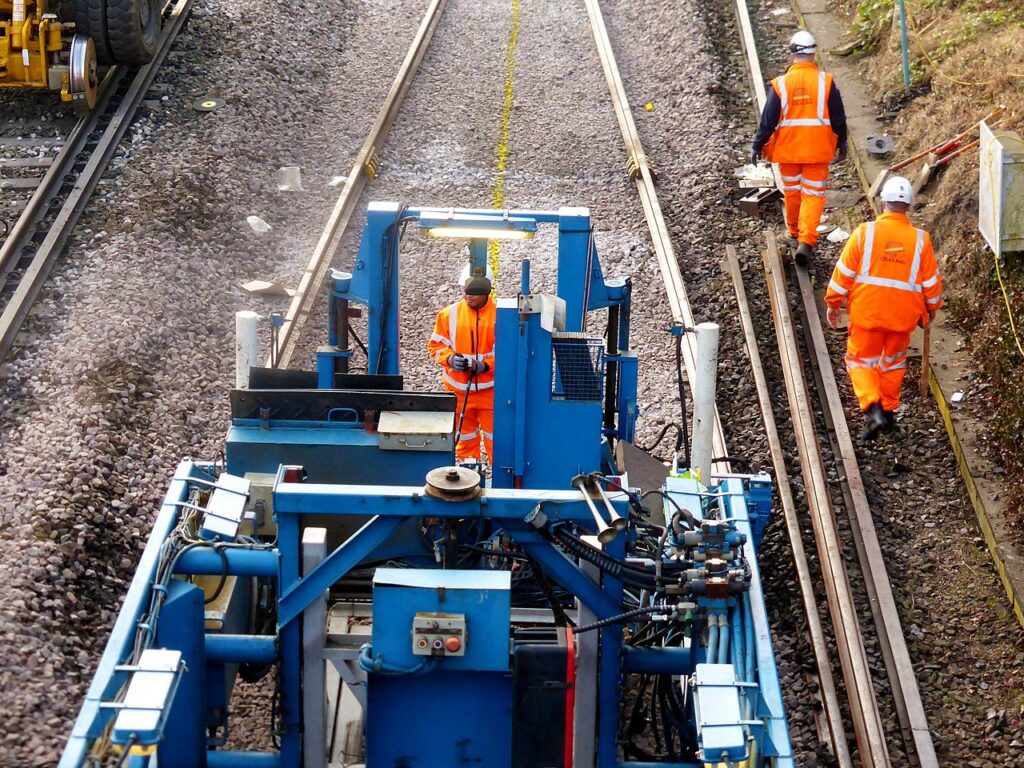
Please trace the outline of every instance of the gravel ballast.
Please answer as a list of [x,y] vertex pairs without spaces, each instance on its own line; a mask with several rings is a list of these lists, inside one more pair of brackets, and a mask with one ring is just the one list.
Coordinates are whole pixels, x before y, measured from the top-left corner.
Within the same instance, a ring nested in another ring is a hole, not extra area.
[[[249,0],[243,4],[201,3],[159,80],[149,114],[134,124],[121,163],[101,189],[30,327],[32,342],[12,365],[1,398],[0,636],[7,655],[0,676],[0,766],[49,765],[66,737],[173,468],[181,456],[215,457],[223,441],[233,380],[233,312],[285,310],[285,300],[255,298],[237,288],[250,278],[273,279],[294,287],[337,193],[326,182],[347,171],[416,29],[424,2],[348,2],[331,20],[275,13],[280,6]],[[720,268],[725,241],[738,244],[748,264],[756,265],[762,224],[742,217],[731,169],[740,164],[754,126],[729,3],[688,0],[668,5],[621,0],[601,4],[643,141],[660,174],[659,191],[696,318],[721,323],[719,406],[730,450],[764,468],[770,459],[729,284]],[[977,533],[933,416],[911,399],[905,442],[866,450],[861,460],[930,718],[944,764],[987,768],[1021,763],[1020,637],[976,539]],[[520,7],[503,205],[510,208],[590,207],[606,276],[631,276],[634,282],[633,339],[641,358],[639,443],[646,443],[678,415],[669,310],[582,3]],[[372,199],[419,205],[491,207],[513,6],[503,0],[451,0],[361,205]],[[762,567],[796,752],[801,766],[830,765],[815,735],[807,646],[783,528],[777,517],[769,531]],[[402,244],[402,367],[409,387],[437,388],[440,377],[424,351],[436,311],[458,296],[455,283],[464,256],[457,245],[409,232]],[[499,291],[511,295],[518,281],[517,259],[532,258],[536,287],[553,287],[554,237],[542,234],[528,244],[502,244]],[[747,272],[765,358],[770,357],[772,336],[759,268]],[[308,325],[294,364],[309,368],[325,329],[322,305]],[[277,192],[277,168],[301,165],[306,193]],[[202,95],[225,98],[225,108],[203,115],[190,107]],[[350,266],[359,239],[353,233],[343,240],[335,265]],[[240,744],[256,745],[260,730],[244,716]],[[891,449],[910,463],[913,482],[892,468]],[[273,228],[261,238],[244,221],[257,214]],[[836,254],[823,254],[819,275]]]

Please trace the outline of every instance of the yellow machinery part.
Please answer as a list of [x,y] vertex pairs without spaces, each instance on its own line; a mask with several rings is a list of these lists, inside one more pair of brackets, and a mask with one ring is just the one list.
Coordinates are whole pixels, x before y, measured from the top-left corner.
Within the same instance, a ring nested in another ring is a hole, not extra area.
[[53,15],[43,13],[42,5],[30,0],[0,0],[0,87],[60,87],[59,79],[54,85],[50,81],[50,66],[58,62],[59,55],[63,49],[62,26]]

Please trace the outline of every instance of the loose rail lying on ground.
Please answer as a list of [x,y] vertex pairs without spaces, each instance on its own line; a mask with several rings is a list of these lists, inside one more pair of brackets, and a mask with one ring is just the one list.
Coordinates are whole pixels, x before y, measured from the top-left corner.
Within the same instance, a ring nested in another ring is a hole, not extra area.
[[374,123],[357,155],[342,192],[338,199],[304,273],[285,317],[284,325],[278,337],[277,346],[266,365],[287,368],[294,351],[303,326],[311,311],[322,284],[328,273],[337,244],[344,235],[367,180],[375,177],[378,158],[391,126],[403,102],[406,93],[424,56],[446,6],[448,0],[432,0],[421,22],[417,32]]
[[[152,61],[141,68],[121,101],[46,235],[25,271],[13,295],[0,316],[0,359],[8,353],[32,305],[41,291],[63,247],[118,146],[192,8],[193,0],[177,0],[164,26],[159,45]],[[50,199],[66,181],[66,173],[47,174],[39,192],[41,202],[34,207],[28,227],[34,226],[48,195]],[[17,242],[12,244],[9,259],[16,260],[20,254],[20,246],[27,242],[25,234],[19,234]],[[100,114],[99,104],[92,115],[79,124],[83,143],[90,133],[85,121],[97,119]],[[74,162],[72,155],[63,167],[68,170]],[[8,255],[6,244],[3,265],[6,271]]]
[[802,600],[806,616],[820,684],[823,709],[838,768],[852,768],[852,762],[825,638],[823,632],[812,580],[803,543],[798,516],[791,489],[787,470],[751,317],[739,264],[735,249],[731,245],[726,247],[727,259],[726,266],[734,284],[743,332],[770,448],[778,491],[781,500]]

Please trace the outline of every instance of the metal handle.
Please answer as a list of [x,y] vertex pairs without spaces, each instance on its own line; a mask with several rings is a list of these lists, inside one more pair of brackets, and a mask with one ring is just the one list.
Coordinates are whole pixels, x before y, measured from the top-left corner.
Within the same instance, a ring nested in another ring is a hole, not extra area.
[[424,448],[430,445],[432,441],[429,439],[425,439],[423,443],[419,444],[411,444],[407,438],[399,438],[398,442],[404,445],[409,448],[416,449]]

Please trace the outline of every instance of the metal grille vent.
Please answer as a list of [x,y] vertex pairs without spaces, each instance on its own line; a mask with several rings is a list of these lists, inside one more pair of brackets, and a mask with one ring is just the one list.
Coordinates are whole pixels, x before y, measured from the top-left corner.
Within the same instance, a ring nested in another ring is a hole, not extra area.
[[553,334],[552,343],[553,370],[551,392],[553,399],[601,402],[603,390],[603,339],[590,337],[579,333]]

